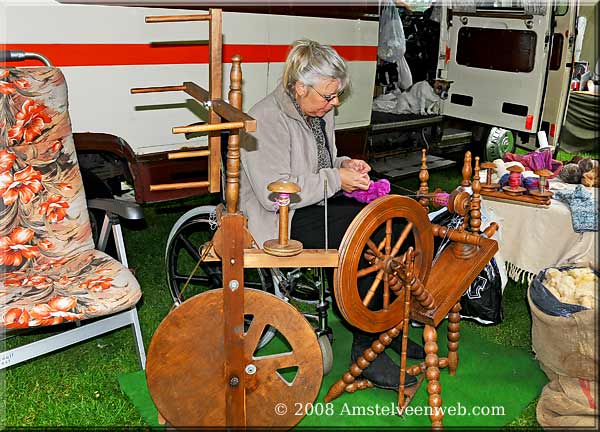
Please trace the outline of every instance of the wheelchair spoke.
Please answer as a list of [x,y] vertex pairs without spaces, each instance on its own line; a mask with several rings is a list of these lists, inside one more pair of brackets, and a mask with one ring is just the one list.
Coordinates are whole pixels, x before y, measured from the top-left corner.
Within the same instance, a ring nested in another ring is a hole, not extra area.
[[198,261],[200,258],[200,256],[198,248],[187,238],[183,235],[180,235],[179,238],[184,248],[190,255],[194,260]]

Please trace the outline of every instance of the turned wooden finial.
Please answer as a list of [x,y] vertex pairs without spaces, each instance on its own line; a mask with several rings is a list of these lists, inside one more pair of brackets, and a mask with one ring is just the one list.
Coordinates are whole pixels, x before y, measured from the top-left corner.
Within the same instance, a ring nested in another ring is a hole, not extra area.
[[[238,128],[229,131],[227,155],[226,156],[226,201],[228,213],[236,213],[238,208],[240,167],[239,132]],[[228,95],[229,103],[234,107],[241,110],[242,106],[242,98],[241,87],[242,81],[241,58],[240,54],[232,56],[232,65],[230,73],[230,90]]]
[[462,175],[463,179],[461,183],[461,186],[466,187],[470,186],[470,180],[472,172],[471,159],[471,152],[467,151],[465,154],[463,167],[462,170]]
[[471,232],[477,234],[480,232],[481,220],[481,214],[480,210],[481,200],[480,196],[481,186],[479,174],[480,172],[479,159],[481,158],[477,157],[475,159],[475,167],[472,185],[473,194],[472,195],[470,209],[470,226]]
[[420,185],[418,194],[420,195],[419,202],[428,212],[429,208],[429,199],[427,196],[429,192],[428,187],[428,183],[429,175],[427,167],[427,158],[426,149],[422,149],[421,164],[419,175]]
[[296,183],[285,181],[277,181],[268,184],[268,190],[278,194],[277,203],[279,207],[279,238],[266,241],[263,246],[264,251],[272,255],[279,256],[291,256],[296,255],[302,251],[303,247],[302,243],[296,240],[290,240],[288,234],[290,194],[294,194],[299,192],[300,188]]

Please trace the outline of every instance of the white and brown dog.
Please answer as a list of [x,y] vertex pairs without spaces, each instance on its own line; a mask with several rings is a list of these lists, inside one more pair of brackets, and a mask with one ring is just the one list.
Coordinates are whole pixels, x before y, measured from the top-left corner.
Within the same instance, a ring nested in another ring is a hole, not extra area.
[[440,113],[440,101],[447,99],[450,85],[453,81],[438,79],[433,80],[426,80],[415,83],[403,92],[399,90],[394,91],[388,94],[377,97],[373,102],[373,110],[398,114],[409,114],[432,115]]

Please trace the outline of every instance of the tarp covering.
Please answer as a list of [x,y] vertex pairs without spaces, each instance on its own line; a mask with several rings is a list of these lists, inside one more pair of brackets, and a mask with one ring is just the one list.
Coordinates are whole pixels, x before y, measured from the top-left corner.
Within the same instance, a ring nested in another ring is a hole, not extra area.
[[570,153],[598,151],[598,138],[600,135],[600,95],[584,92],[580,92],[572,91],[569,98],[565,122],[561,130],[559,142],[562,149]]

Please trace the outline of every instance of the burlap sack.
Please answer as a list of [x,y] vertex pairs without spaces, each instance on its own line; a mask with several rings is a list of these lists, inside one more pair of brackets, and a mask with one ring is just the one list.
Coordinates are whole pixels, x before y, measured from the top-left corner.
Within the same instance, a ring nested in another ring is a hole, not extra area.
[[528,290],[528,300],[532,313],[532,346],[541,367],[551,381],[543,389],[536,411],[538,421],[542,427],[594,427],[598,425],[598,414],[596,406],[597,371],[596,310],[588,310],[577,312],[568,317],[556,317],[548,315],[538,309],[532,301]]
[[544,427],[581,427],[597,429],[599,423],[595,397],[597,387],[595,382],[582,379],[556,375],[556,379],[551,380],[543,389],[536,408],[536,415],[538,423]]

